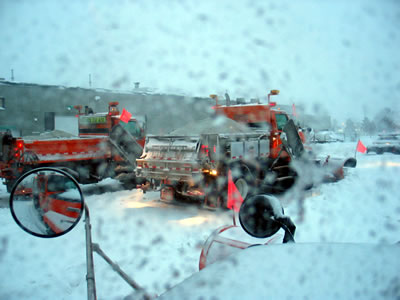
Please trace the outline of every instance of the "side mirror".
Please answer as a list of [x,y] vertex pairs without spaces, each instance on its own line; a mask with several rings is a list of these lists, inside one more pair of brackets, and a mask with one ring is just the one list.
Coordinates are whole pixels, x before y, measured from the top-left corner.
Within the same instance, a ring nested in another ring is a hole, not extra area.
[[10,195],[10,207],[12,216],[18,225],[25,231],[35,236],[48,238],[62,235],[68,232],[79,222],[84,210],[84,199],[80,187],[74,178],[67,173],[61,170],[53,168],[38,168],[26,173],[18,179],[13,188]]
[[284,216],[283,208],[279,200],[275,197],[268,195],[255,195],[245,200],[240,209],[239,214],[239,220],[241,225],[245,232],[254,237],[261,238],[266,238],[272,236],[282,228],[285,230],[285,235],[283,241],[284,243],[289,242],[294,242],[294,235],[296,227],[289,217]]

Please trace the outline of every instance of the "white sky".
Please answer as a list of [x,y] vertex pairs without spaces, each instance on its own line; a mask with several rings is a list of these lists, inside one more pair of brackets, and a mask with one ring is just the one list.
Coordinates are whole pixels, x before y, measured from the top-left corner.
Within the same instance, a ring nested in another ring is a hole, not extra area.
[[350,1],[233,1],[131,1],[19,1],[5,0],[0,2],[0,35],[3,45],[0,55],[0,76],[9,80],[13,68],[16,81],[88,87],[88,73],[92,74],[92,87],[130,89],[137,80],[143,86],[156,88],[160,91],[180,91],[193,96],[207,96],[212,93],[224,93],[227,89],[232,97],[264,97],[269,89],[281,89],[281,104],[304,103],[310,112],[322,109],[330,111],[335,118],[374,116],[376,110],[388,106],[399,111],[400,85],[400,33],[400,2],[392,0]]

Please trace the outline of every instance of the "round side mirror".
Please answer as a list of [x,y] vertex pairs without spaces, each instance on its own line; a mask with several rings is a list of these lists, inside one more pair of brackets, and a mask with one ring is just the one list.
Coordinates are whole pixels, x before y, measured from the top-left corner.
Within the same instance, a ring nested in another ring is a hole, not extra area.
[[239,220],[242,227],[249,235],[259,238],[266,238],[275,234],[282,226],[278,220],[285,216],[283,214],[283,209],[279,200],[273,196],[267,195],[255,195],[245,200],[240,209],[239,214]]
[[25,231],[35,236],[42,237],[56,237],[64,234],[71,230],[79,221],[84,211],[84,199],[80,187],[74,178],[67,173],[61,170],[53,168],[38,168],[26,173],[17,180],[10,194],[10,207],[12,215],[17,224]]

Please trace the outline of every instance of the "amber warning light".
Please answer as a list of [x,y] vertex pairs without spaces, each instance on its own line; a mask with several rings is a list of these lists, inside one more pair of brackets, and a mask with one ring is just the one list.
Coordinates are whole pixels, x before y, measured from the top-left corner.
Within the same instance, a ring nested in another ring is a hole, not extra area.
[[271,90],[270,93],[272,95],[278,95],[279,94],[279,90]]
[[214,94],[212,94],[209,96],[212,100],[213,98],[216,102],[216,106],[218,106],[218,96]]
[[272,105],[271,105],[270,98],[271,95],[277,95],[279,94],[279,90],[271,90],[269,94],[268,95],[268,103],[269,105],[274,106],[276,105],[276,103]]

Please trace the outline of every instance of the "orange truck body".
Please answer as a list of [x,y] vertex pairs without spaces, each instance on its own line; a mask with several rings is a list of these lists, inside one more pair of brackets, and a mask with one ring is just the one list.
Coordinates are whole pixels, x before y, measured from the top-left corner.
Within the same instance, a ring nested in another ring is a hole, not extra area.
[[[208,205],[226,205],[227,174],[231,169],[235,175],[233,179],[243,198],[255,191],[262,188],[271,192],[281,192],[293,184],[295,173],[289,166],[290,156],[283,148],[280,136],[289,120],[287,113],[275,108],[273,103],[267,104],[259,104],[219,105],[217,99],[216,104],[213,108],[217,115],[221,115],[238,123],[244,123],[255,130],[243,131],[237,128],[238,132],[224,130],[232,124],[232,130],[236,130],[232,123],[226,122],[215,125],[214,133],[207,132],[190,135],[164,136],[149,136],[142,157],[137,160],[137,176],[145,178],[149,181],[161,181],[163,185],[161,192],[161,198],[167,200],[175,198],[198,198]],[[272,174],[271,179],[266,188],[264,183],[266,176]]]
[[[279,110],[273,108],[274,103],[271,104],[250,104],[226,106],[224,105],[217,105],[213,107],[217,114],[222,114],[231,119],[238,122],[245,123],[251,127],[258,127],[268,129],[270,138],[270,158],[277,158],[279,153],[282,142],[279,135],[282,131],[284,126],[289,118],[286,112]],[[288,158],[287,154],[283,153],[280,158]]]
[[[72,222],[78,219],[82,210],[82,204],[80,201],[76,201],[63,197],[62,194],[66,191],[64,186],[58,186],[55,188],[49,188],[49,180],[60,175],[55,175],[51,176],[38,174],[35,180],[35,184],[33,194],[36,198],[37,204],[35,204],[40,211],[43,219],[43,223],[56,234],[62,233],[65,229],[69,227]],[[68,223],[60,221],[60,217],[54,218],[54,213],[69,222]]]
[[128,123],[120,123],[120,114],[117,107],[118,102],[110,102],[108,113],[101,113],[95,114],[86,112],[81,114],[81,106],[74,107],[79,111],[77,120],[79,123],[79,137],[42,139],[30,140],[22,138],[12,138],[11,145],[7,145],[8,149],[0,158],[0,177],[5,178],[8,191],[12,187],[12,183],[22,174],[26,171],[33,168],[48,166],[68,168],[74,170],[86,168],[88,174],[94,175],[89,177],[79,176],[76,179],[81,183],[87,183],[96,182],[103,178],[103,174],[98,173],[98,168],[111,167],[117,165],[127,165],[125,159],[115,147],[115,143],[112,142],[111,137],[113,130],[117,125],[126,126],[127,131],[132,130],[139,148],[144,146],[145,140],[145,124],[140,124],[138,120],[131,118]]
[[[80,138],[44,140],[34,140],[34,141],[18,139],[17,142],[23,142],[23,150],[21,154],[28,151],[35,153],[38,158],[36,162],[38,164],[45,164],[61,162],[80,161],[97,159],[102,160],[113,158],[110,145],[108,143],[108,139],[103,137],[95,138],[91,138]],[[117,155],[114,159],[119,160],[123,160]],[[27,160],[27,164],[32,163]]]

